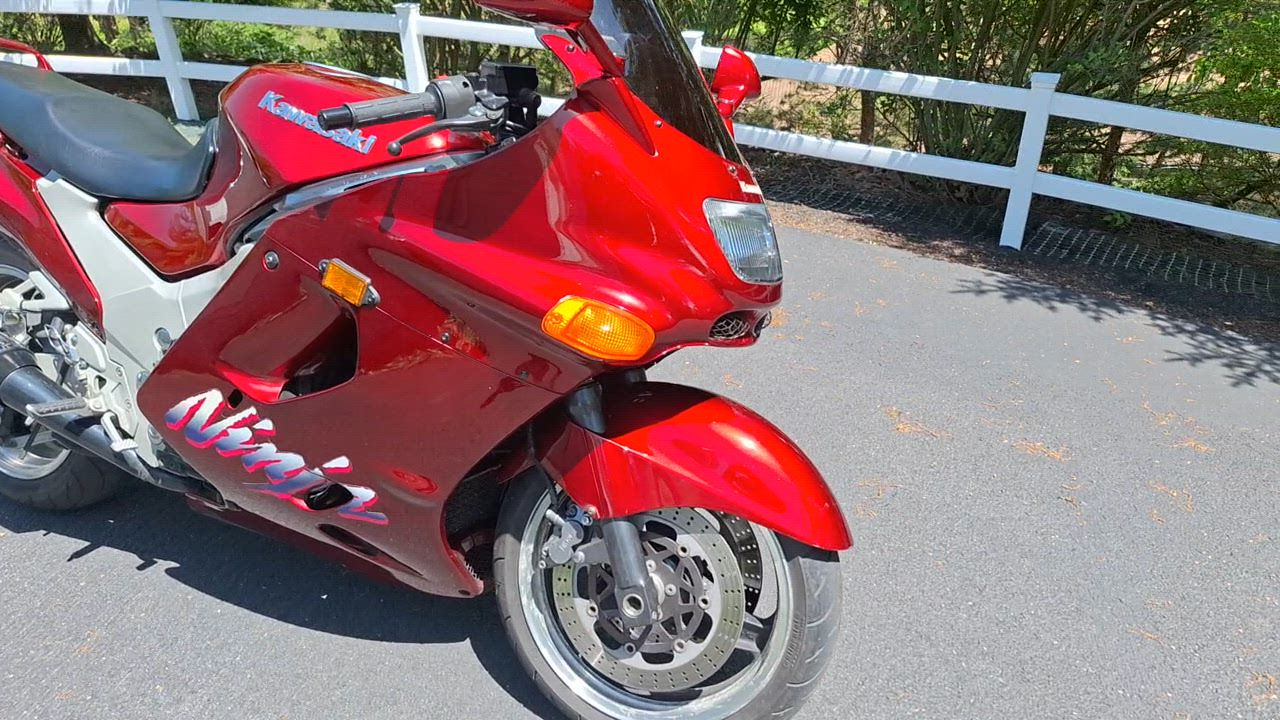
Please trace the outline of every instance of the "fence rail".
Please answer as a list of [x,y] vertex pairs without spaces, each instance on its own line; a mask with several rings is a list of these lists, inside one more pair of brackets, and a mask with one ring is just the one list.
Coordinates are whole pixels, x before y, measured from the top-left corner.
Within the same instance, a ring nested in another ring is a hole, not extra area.
[[[1049,118],[1060,117],[1174,136],[1269,153],[1280,153],[1280,129],[1109,101],[1057,92],[1058,75],[1036,73],[1029,89],[753,54],[763,76],[865,91],[999,108],[1025,113],[1017,162],[1012,168],[751,126],[738,126],[738,141],[748,146],[989,186],[1010,190],[1000,244],[1020,249],[1033,195],[1045,195],[1227,234],[1280,245],[1280,220],[1051,174],[1039,170]],[[231,81],[246,69],[240,66],[184,61],[177,40],[172,20],[215,20],[381,32],[399,34],[405,61],[405,78],[377,78],[404,89],[421,90],[430,77],[424,54],[424,38],[461,40],[527,48],[542,48],[533,27],[421,16],[417,3],[397,4],[393,15],[341,11],[238,5],[179,0],[0,0],[0,12],[20,12],[147,17],[156,38],[158,60],[146,60],[56,55],[48,58],[59,72],[164,78],[178,119],[199,120],[190,80]],[[690,31],[683,34],[700,66],[715,69],[722,49],[703,44],[703,33]],[[544,105],[544,112],[554,111],[561,103],[552,99]],[[22,56],[0,54],[0,59],[23,62]]]

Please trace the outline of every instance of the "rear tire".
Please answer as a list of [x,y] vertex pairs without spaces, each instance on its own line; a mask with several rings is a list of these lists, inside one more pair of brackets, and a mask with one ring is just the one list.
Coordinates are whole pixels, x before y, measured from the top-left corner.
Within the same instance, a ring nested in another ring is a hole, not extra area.
[[[699,702],[696,707],[670,703],[657,707],[638,694],[637,706],[613,705],[599,699],[609,695],[590,688],[599,686],[602,678],[564,677],[566,664],[558,661],[559,671],[548,660],[531,627],[529,610],[537,588],[527,587],[528,568],[521,567],[537,557],[537,548],[530,550],[527,531],[533,514],[544,511],[548,503],[549,486],[539,472],[515,481],[503,503],[495,546],[495,591],[507,633],[525,670],[542,692],[568,716],[580,720],[613,720],[624,716],[636,720],[671,720],[695,717],[699,720],[753,720],[791,717],[814,691],[825,668],[834,653],[840,623],[842,598],[838,555],[809,547],[780,536],[775,536],[783,554],[790,587],[791,609],[785,647],[776,647],[776,664],[758,677],[744,705],[742,694],[718,706],[716,702]],[[555,617],[546,616],[546,624],[557,624]],[[757,534],[770,532],[756,527]]]
[[[73,450],[61,453],[43,450],[30,455],[21,452],[23,425],[15,410],[4,409],[4,421],[0,426],[0,495],[26,506],[42,510],[67,511],[82,509],[106,500],[118,491],[127,475],[113,465]],[[35,269],[34,263],[8,238],[0,234],[0,288],[16,285],[26,280],[27,274]]]
[[54,469],[47,475],[32,479],[18,478],[0,471],[0,495],[25,506],[46,511],[74,511],[95,505],[115,495],[121,487],[125,477],[124,473],[113,466],[73,451]]

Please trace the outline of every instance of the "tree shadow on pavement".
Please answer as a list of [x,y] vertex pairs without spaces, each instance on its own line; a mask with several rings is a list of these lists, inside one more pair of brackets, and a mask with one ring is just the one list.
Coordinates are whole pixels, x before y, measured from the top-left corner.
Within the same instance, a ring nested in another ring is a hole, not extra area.
[[139,559],[136,571],[149,571],[160,562],[177,564],[163,570],[167,576],[196,591],[281,622],[329,634],[381,642],[423,644],[457,643],[468,639],[480,662],[505,691],[541,718],[560,717],[524,673],[509,647],[493,596],[470,600],[436,597],[372,581],[284,544],[191,512],[180,496],[142,485],[122,497],[85,511],[67,514],[42,513],[7,502],[0,502],[0,528],[16,534],[39,533],[82,540],[86,545],[67,557],[69,563],[105,547],[133,554]]
[[1236,333],[1215,328],[1207,324],[1151,310],[1140,310],[1114,300],[1016,276],[987,273],[980,279],[962,279],[954,293],[985,297],[996,297],[1008,303],[1031,302],[1051,312],[1070,309],[1098,322],[1129,316],[1142,316],[1147,325],[1163,335],[1177,340],[1185,346],[1179,350],[1166,350],[1164,361],[1192,366],[1217,366],[1232,386],[1256,386],[1260,383],[1280,384],[1280,344],[1256,342]]

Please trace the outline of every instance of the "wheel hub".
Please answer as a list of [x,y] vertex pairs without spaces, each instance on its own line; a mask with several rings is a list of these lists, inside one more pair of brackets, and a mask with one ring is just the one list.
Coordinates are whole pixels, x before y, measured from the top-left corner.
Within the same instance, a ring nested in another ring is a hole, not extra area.
[[694,510],[671,508],[638,517],[647,568],[659,596],[659,620],[647,626],[630,631],[622,625],[613,591],[614,582],[608,565],[563,564],[550,570],[554,610],[571,645],[596,671],[625,688],[648,692],[667,692],[690,689],[711,677],[726,663],[743,631],[746,587],[731,546],[706,517]]

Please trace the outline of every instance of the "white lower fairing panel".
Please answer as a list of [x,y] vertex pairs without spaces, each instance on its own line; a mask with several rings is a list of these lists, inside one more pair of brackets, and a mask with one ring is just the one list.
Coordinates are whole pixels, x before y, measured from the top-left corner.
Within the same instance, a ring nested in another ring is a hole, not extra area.
[[119,413],[122,429],[133,436],[143,460],[155,464],[156,460],[146,421],[137,411],[136,402],[139,381],[156,366],[165,352],[157,336],[162,329],[173,340],[177,340],[192,323],[247,255],[244,249],[223,266],[195,277],[177,282],[168,282],[156,274],[106,222],[99,210],[99,201],[52,173],[36,182],[40,193],[99,294],[102,302],[108,355],[117,367],[113,369],[128,386],[128,405]]

